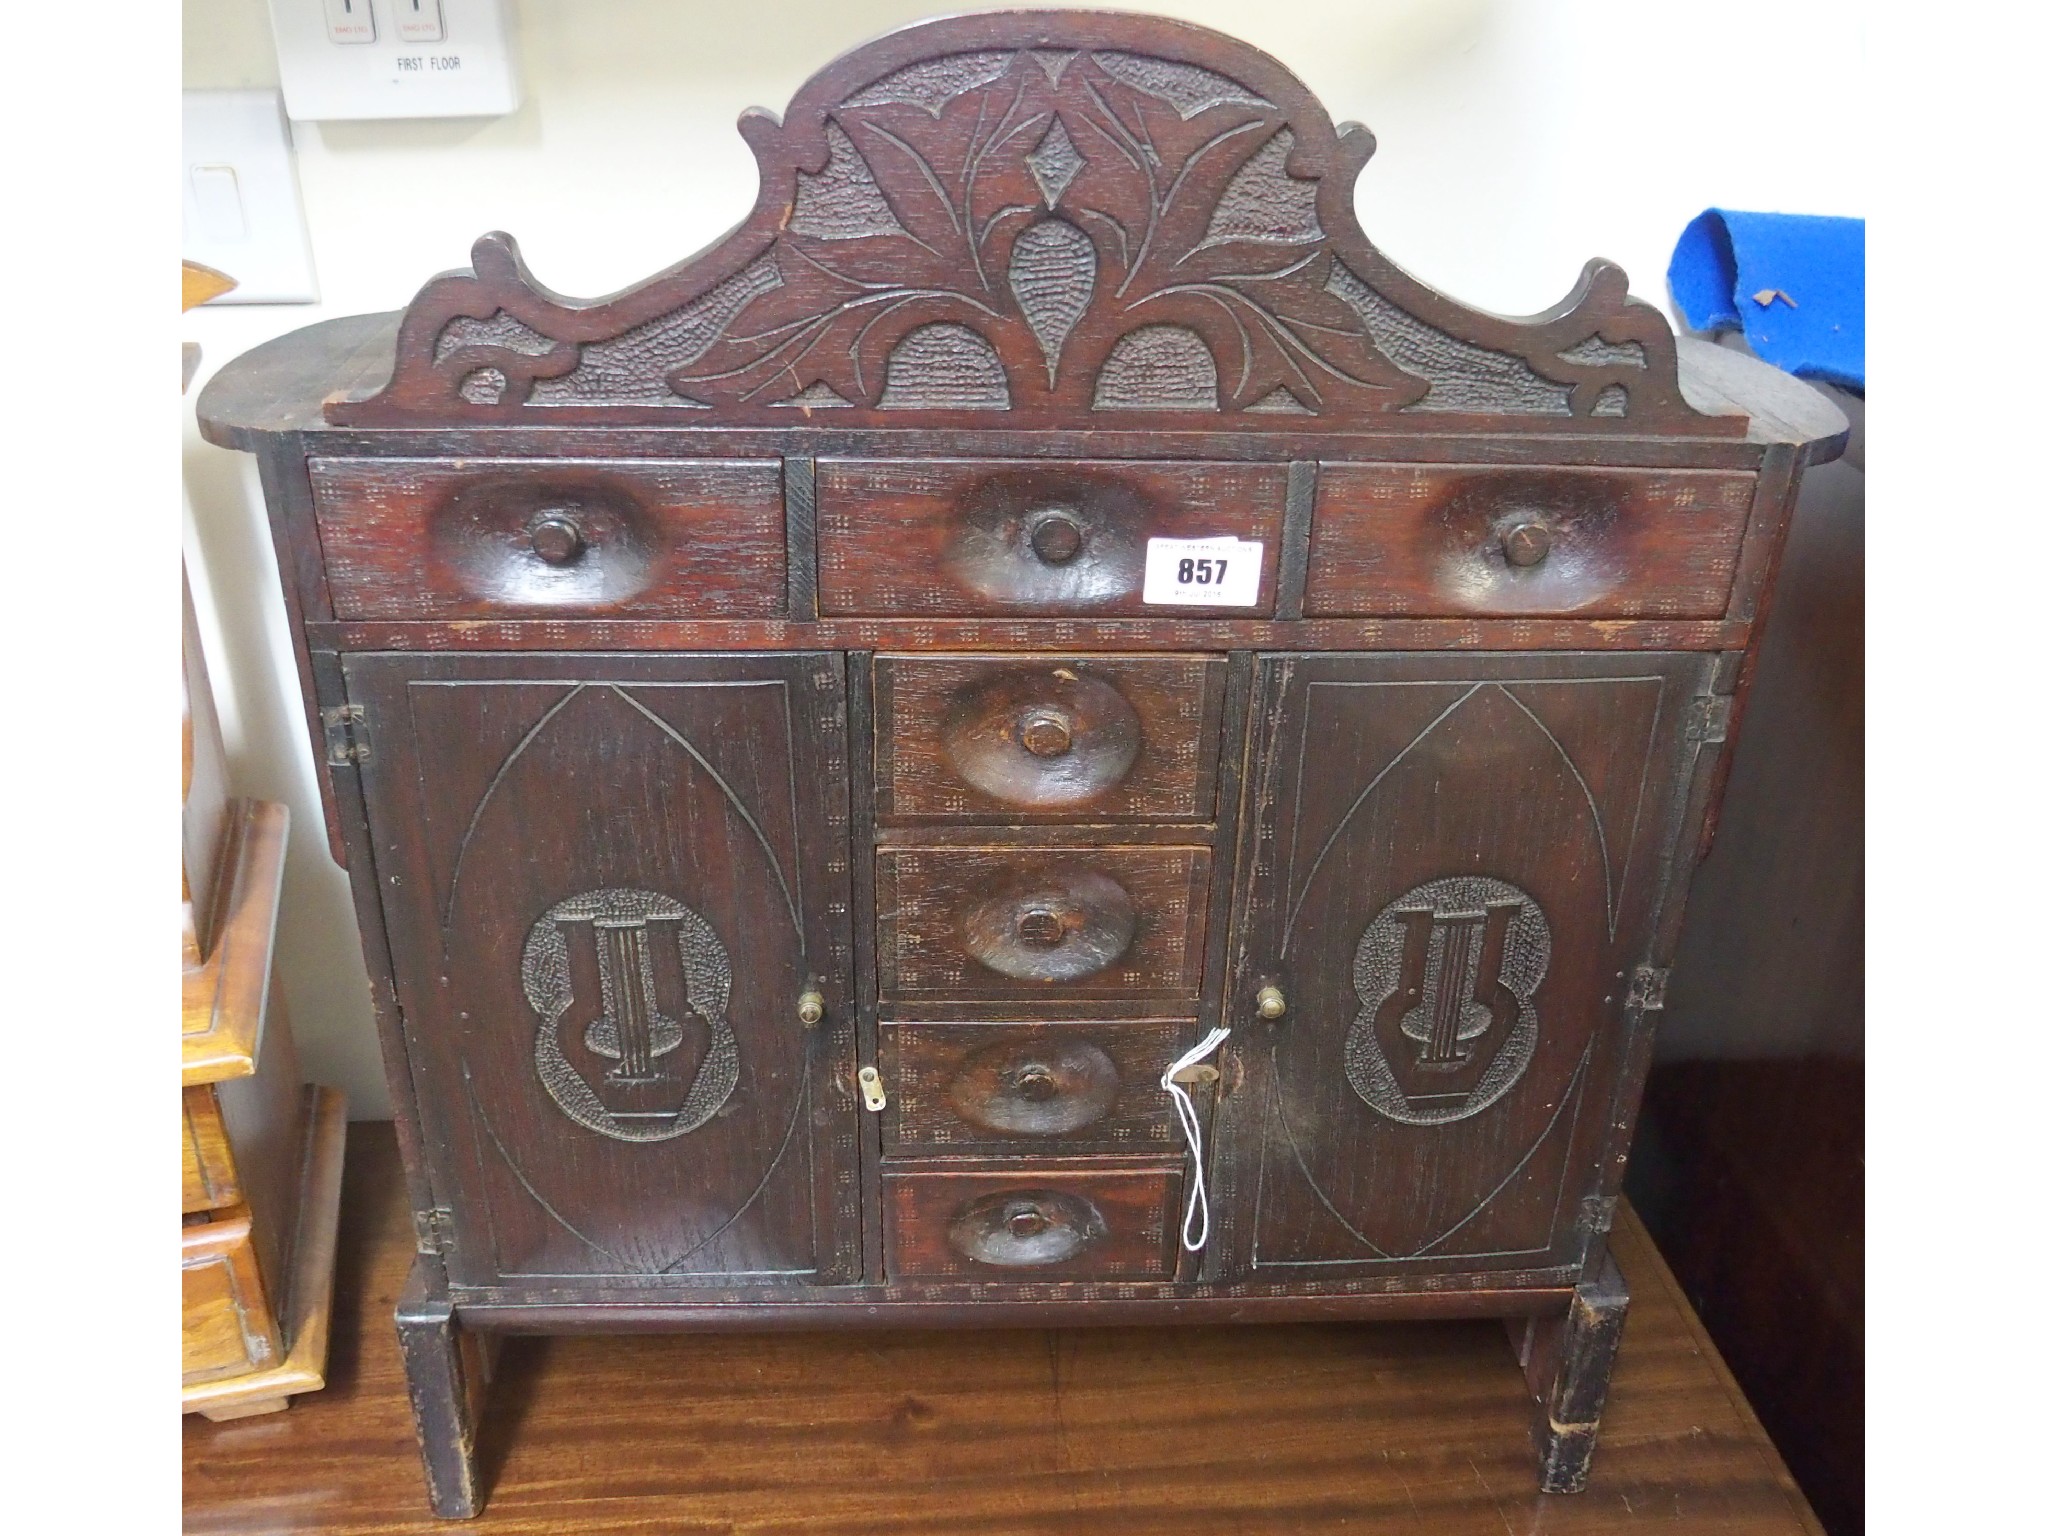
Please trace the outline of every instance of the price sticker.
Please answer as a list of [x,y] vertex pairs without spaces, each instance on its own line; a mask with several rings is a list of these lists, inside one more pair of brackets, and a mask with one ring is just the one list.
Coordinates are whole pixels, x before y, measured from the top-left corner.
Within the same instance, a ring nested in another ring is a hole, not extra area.
[[1215,607],[1253,607],[1258,603],[1264,546],[1263,541],[1244,541],[1232,536],[1186,539],[1155,537],[1148,539],[1142,599],[1146,604]]

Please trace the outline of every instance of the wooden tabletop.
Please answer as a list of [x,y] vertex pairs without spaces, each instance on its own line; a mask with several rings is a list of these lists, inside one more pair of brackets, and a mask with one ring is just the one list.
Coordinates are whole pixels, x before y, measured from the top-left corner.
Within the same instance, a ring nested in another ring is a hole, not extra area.
[[[1589,1492],[1571,1497],[1535,1493],[1525,1391],[1499,1324],[1469,1323],[514,1339],[507,1342],[486,1413],[482,1457],[490,1499],[477,1532],[682,1536],[871,1536],[876,1533],[1078,1536],[1285,1536],[1322,1531],[1541,1536],[1644,1531],[1765,1536],[1822,1531],[1633,1214],[1625,1211],[1613,1248],[1634,1293]],[[278,1414],[226,1423],[185,1419],[186,1532],[449,1533],[427,1511],[391,1317],[412,1242],[389,1125],[351,1126],[329,1385]]]

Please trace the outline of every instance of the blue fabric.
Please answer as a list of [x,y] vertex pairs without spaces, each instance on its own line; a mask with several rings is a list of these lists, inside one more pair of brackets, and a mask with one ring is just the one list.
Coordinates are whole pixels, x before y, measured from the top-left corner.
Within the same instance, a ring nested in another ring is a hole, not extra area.
[[1675,246],[1668,272],[1669,289],[1683,319],[1695,332],[1741,329],[1758,357],[1799,376],[1862,391],[1864,387],[1864,221],[1859,219],[1707,209],[1687,226]]

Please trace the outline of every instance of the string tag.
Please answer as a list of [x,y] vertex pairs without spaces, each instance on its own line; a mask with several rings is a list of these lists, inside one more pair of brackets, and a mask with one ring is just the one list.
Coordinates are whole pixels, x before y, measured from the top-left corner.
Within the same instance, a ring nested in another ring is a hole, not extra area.
[[1199,1252],[1206,1244],[1209,1231],[1209,1208],[1205,1179],[1205,1169],[1200,1122],[1192,1099],[1185,1086],[1175,1080],[1177,1075],[1213,1054],[1231,1034],[1230,1028],[1219,1026],[1167,1067],[1160,1079],[1160,1086],[1170,1097],[1187,1141],[1192,1165],[1192,1175],[1181,1232],[1181,1244],[1188,1252]]

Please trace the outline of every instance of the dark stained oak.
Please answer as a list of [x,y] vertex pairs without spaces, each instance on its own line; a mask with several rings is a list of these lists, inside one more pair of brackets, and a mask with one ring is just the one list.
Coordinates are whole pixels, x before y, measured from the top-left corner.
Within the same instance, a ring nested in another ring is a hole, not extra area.
[[1168,820],[1206,821],[1213,815],[1217,743],[1221,725],[1224,663],[1214,656],[1127,657],[1084,655],[1027,657],[879,656],[876,663],[876,701],[881,723],[875,741],[878,818],[886,823]]
[[[1841,449],[1840,413],[1775,372],[1685,350],[1611,263],[1591,262],[1559,305],[1520,320],[1470,310],[1399,271],[1357,228],[1352,185],[1373,147],[1275,61],[1218,33],[1157,17],[1064,10],[961,16],[912,25],[828,63],[780,117],[745,116],[762,190],[747,220],[704,254],[589,304],[545,290],[495,234],[398,317],[322,323],[222,369],[199,402],[208,438],[259,453],[334,851],[349,864],[405,1160],[416,1265],[400,1317],[435,1506],[475,1513],[513,1427],[474,1400],[491,1329],[701,1335],[584,1404],[606,1496],[762,1461],[752,1399],[679,1409],[679,1382],[740,1395],[765,1370],[809,1424],[830,1425],[839,1372],[895,1394],[903,1443],[941,1422],[910,1344],[823,1344],[826,1378],[774,1374],[726,1331],[1487,1317],[1526,1323],[1528,1389],[1558,1424],[1513,1463],[1407,1427],[1424,1396],[1273,1403],[1141,1373],[1077,1440],[1030,1438],[1040,1392],[986,1351],[956,1497],[909,1528],[1127,1529],[1095,1474],[1097,1452],[1173,1417],[1141,1508],[1182,1530],[1489,1512],[1585,1475],[1624,1300],[1606,1265],[1621,1176],[1684,907],[1803,467]],[[710,1503],[705,1528],[879,1529],[903,1503],[844,1480],[809,1516]],[[1249,1384],[1268,1369],[1256,1340],[1221,1333],[1131,1346],[1164,1360],[1223,1359]],[[1160,1074],[1219,1025],[1233,1032],[1177,1078],[1206,1154],[1197,1167]],[[1295,1459],[1309,1443],[1349,1457],[1348,1482],[1296,1494]],[[1199,1175],[1214,1183],[1207,1246],[1179,1246]],[[651,1401],[672,1410],[658,1446],[611,1442]],[[1018,1505],[1018,1467],[1049,1468],[1055,1502]],[[1379,1344],[1345,1344],[1340,1368],[1387,1375]],[[784,1445],[778,1477],[833,1477]],[[1258,1472],[1216,1484],[1217,1458],[1250,1453]]]
[[1309,615],[1545,615],[1569,613],[1588,618],[1706,618],[1725,611],[1756,484],[1752,476],[1703,471],[1632,472],[1542,469],[1463,469],[1326,466],[1320,481],[1305,610]]
[[[1528,1469],[1531,1406],[1503,1329],[1488,1321],[1387,1324],[1286,1323],[1234,1328],[929,1331],[506,1339],[487,1396],[480,1461],[495,1487],[476,1530],[508,1536],[616,1536],[623,1532],[801,1531],[811,1536],[999,1531],[1020,1536],[1307,1536],[1364,1530],[1415,1536],[1622,1536],[1819,1536],[1820,1530],[1664,1266],[1624,1207],[1613,1248],[1634,1292],[1589,1489],[1574,1497],[1537,1494]],[[283,1414],[228,1423],[185,1420],[184,1528],[194,1536],[424,1536],[449,1529],[424,1508],[397,1335],[389,1324],[412,1258],[413,1238],[389,1127],[352,1126],[328,1384]]]

